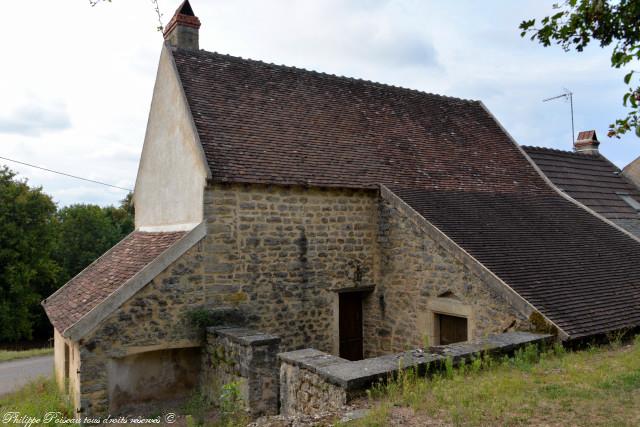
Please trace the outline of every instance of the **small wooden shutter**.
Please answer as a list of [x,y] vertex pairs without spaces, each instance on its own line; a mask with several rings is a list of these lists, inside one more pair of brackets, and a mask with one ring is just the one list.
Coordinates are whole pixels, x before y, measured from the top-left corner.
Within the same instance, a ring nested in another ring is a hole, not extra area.
[[467,319],[463,317],[453,316],[441,314],[438,314],[439,320],[439,327],[440,345],[445,345],[454,343],[467,341]]

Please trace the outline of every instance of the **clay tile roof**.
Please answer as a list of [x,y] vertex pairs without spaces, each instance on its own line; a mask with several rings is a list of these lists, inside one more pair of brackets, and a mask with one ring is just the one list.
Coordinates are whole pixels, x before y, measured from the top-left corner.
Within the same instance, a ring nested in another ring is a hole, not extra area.
[[397,195],[461,246],[569,335],[575,338],[640,325],[640,244],[621,232],[558,195],[498,194],[462,192],[439,192],[410,189],[392,189]]
[[70,281],[42,303],[53,326],[61,333],[74,324],[137,273],[186,234],[185,232],[133,232]]
[[511,142],[479,102],[437,95],[366,81],[271,64],[203,51],[174,49],[174,57],[214,181],[292,184],[375,189],[379,183],[400,183],[439,189],[473,189],[477,191],[535,191],[543,183],[530,179],[538,176],[532,168],[524,169],[517,183],[508,174],[508,163],[522,161],[518,150],[500,150]]
[[174,60],[215,182],[235,182],[369,188],[384,184],[455,241],[571,336],[583,336],[640,324],[640,243],[557,194],[543,179],[480,102],[440,96],[402,88],[201,51],[173,49]]
[[640,216],[637,211],[622,199],[621,195],[628,195],[640,202],[640,191],[625,179],[618,168],[601,155],[587,154],[536,147],[523,147],[529,156],[553,183],[572,197],[607,218],[613,220],[624,219],[640,221]]

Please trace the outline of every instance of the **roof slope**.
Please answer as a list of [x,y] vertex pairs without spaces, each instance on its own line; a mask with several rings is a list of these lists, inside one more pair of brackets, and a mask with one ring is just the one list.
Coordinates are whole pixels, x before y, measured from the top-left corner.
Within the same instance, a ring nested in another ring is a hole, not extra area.
[[478,260],[573,338],[640,324],[640,245],[611,226],[559,196],[549,195],[502,194],[423,191],[412,189],[395,189],[395,193]]
[[524,150],[552,182],[572,197],[609,219],[631,219],[640,220],[638,213],[620,197],[619,193],[628,194],[640,202],[640,191],[623,177],[620,170],[601,155],[586,154],[545,148],[524,146]]
[[571,336],[580,336],[640,324],[640,245],[634,240],[556,193],[543,179],[480,102],[449,98],[370,82],[339,77],[201,51],[174,50],[175,61],[212,174],[214,181],[372,188],[384,184],[486,266]]
[[53,326],[61,333],[78,321],[160,255],[187,233],[183,232],[136,232],[130,234],[96,261],[76,276],[58,291],[43,302],[45,310]]
[[[501,149],[510,142],[479,102],[446,97],[359,80],[344,78],[202,51],[176,49],[174,57],[202,144],[215,181],[292,184],[365,188],[377,188],[378,183],[400,183],[424,188],[487,191],[527,189],[534,192],[536,186],[547,187],[540,181],[535,181],[536,172],[530,167],[519,173],[524,180],[516,183],[508,176],[509,163],[523,159],[519,151]],[[500,159],[492,154],[501,151]]]

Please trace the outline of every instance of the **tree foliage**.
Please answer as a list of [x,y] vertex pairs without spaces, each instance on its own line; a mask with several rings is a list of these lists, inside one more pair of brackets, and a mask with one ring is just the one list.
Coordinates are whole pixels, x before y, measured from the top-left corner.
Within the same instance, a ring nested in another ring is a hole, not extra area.
[[[565,0],[564,2],[553,5],[554,13],[541,19],[538,24],[536,19],[525,20],[520,24],[521,36],[530,35],[531,40],[536,40],[545,47],[555,44],[559,45],[566,51],[574,49],[579,52],[592,43],[598,43],[602,48],[613,46],[611,57],[611,65],[615,68],[624,68],[636,64],[640,58],[640,0]],[[608,135],[618,137],[632,129],[640,137],[640,89],[637,78],[633,79],[639,70],[628,70],[624,77],[624,83],[627,87],[623,97],[623,105],[628,108],[627,116],[616,120],[610,126]]]
[[61,269],[60,283],[64,283],[73,277],[119,241],[131,230],[132,221],[130,221],[126,212],[119,208],[111,207],[103,208],[97,205],[83,204],[75,204],[61,209],[57,214],[57,247],[54,257]]
[[16,174],[4,166],[0,171],[0,341],[15,341],[21,339],[30,339],[40,313],[39,303],[42,295],[46,295],[54,289],[60,271],[52,256],[55,240],[54,214],[57,208],[51,198],[43,193],[41,188],[30,188],[25,181],[15,179]]
[[133,230],[133,206],[129,194],[118,207],[78,204],[58,209],[50,196],[43,193],[41,188],[31,188],[27,182],[16,178],[16,174],[3,166],[0,170],[0,342],[11,342],[31,339],[35,336],[46,337],[51,333],[50,325],[39,302],[48,296]]

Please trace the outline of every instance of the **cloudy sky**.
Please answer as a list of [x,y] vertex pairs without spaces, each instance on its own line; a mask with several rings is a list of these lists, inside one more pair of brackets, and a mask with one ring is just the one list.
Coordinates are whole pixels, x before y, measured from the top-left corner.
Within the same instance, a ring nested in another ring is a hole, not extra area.
[[[193,9],[202,21],[200,45],[203,49],[388,83],[446,95],[482,100],[520,144],[571,149],[570,105],[560,100],[543,104],[541,99],[562,93],[565,87],[574,92],[576,130],[596,129],[600,136],[602,152],[621,168],[640,154],[640,139],[630,135],[618,141],[606,138],[607,125],[624,112],[621,103],[623,71],[612,71],[609,66],[609,52],[594,47],[581,54],[563,52],[560,48],[544,48],[519,36],[518,25],[523,19],[547,15],[555,0],[506,1],[344,0],[192,0]],[[26,162],[133,189],[162,41],[150,0],[116,0],[90,8],[88,0],[22,0],[4,3],[0,35],[4,47],[0,70],[0,156]],[[52,195],[59,204],[84,203],[113,204],[122,198],[126,192],[80,181],[0,160]],[[159,0],[166,24],[180,0]]]

